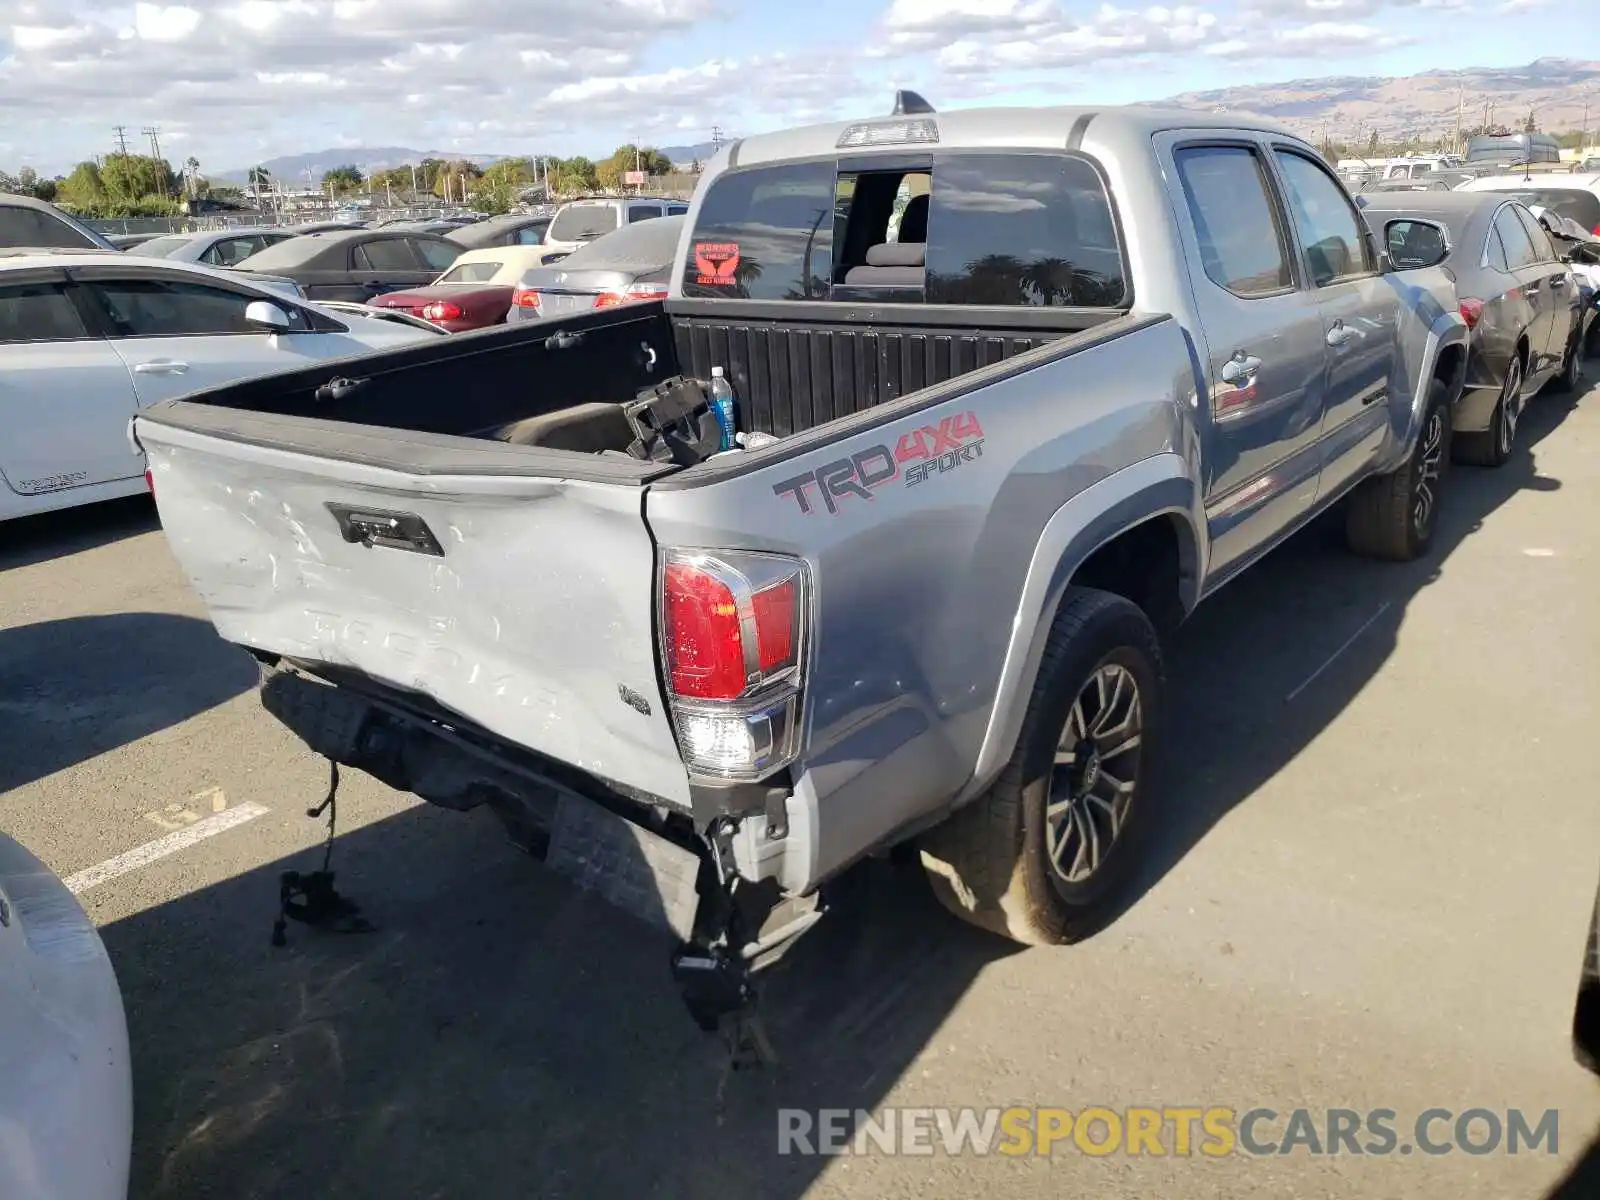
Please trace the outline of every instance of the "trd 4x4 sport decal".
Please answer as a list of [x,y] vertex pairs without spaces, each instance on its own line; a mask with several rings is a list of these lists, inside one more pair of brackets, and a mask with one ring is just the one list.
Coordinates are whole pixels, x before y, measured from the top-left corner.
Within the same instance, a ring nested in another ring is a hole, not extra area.
[[828,515],[838,513],[841,500],[851,495],[871,501],[876,491],[900,478],[908,489],[982,456],[984,434],[975,412],[968,412],[942,418],[936,426],[923,426],[900,437],[892,449],[884,442],[773,485],[775,496],[793,495],[801,513],[810,514],[814,507],[808,490],[814,488]]

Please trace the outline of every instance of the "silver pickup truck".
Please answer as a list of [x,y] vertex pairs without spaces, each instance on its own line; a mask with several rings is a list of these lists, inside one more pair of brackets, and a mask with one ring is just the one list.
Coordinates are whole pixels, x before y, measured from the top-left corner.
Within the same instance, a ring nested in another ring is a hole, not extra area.
[[[912,95],[891,116],[750,137],[724,148],[706,170],[689,211],[671,298],[446,339],[254,380],[149,408],[136,421],[167,537],[222,633],[264,664],[263,703],[318,753],[453,809],[487,804],[552,865],[675,934],[677,974],[702,1025],[748,1000],[751,975],[819,917],[818,889],[864,855],[915,845],[945,905],[967,919],[1024,942],[1063,943],[1084,935],[1128,880],[1161,802],[1143,781],[1163,742],[1162,638],[1204,599],[1330,506],[1343,503],[1354,550],[1401,561],[1425,552],[1434,528],[1467,342],[1448,276],[1433,268],[1394,272],[1339,180],[1310,146],[1285,130],[1228,115],[1127,108],[934,111]],[[705,385],[720,366],[734,387],[743,451],[663,455],[642,436],[637,397]]]

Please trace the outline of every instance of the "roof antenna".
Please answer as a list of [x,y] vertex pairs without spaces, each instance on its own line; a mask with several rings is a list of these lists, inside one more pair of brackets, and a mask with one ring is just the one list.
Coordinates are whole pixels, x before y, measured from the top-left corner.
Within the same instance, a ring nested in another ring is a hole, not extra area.
[[907,89],[897,89],[895,97],[895,103],[891,115],[898,116],[932,114],[936,111],[931,104],[918,93]]

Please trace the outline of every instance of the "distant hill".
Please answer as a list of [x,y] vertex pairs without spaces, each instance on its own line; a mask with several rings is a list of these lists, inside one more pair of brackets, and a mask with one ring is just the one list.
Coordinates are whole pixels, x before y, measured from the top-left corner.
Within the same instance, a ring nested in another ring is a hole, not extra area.
[[[1468,129],[1483,123],[1492,103],[1492,122],[1520,128],[1532,108],[1538,129],[1557,132],[1582,126],[1586,90],[1600,86],[1600,62],[1543,57],[1524,66],[1431,71],[1404,77],[1336,76],[1186,93],[1157,103],[1202,111],[1228,110],[1269,116],[1315,139],[1324,134],[1344,142],[1377,129],[1382,139],[1435,136],[1455,132],[1459,103],[1461,124]],[[1600,93],[1598,89],[1590,104],[1590,127],[1600,126]]]
[[[323,174],[339,165],[354,164],[366,175],[428,158],[445,159],[464,159],[485,167],[509,155],[412,149],[398,146],[359,146],[331,149],[267,159],[260,162],[275,179],[306,181],[306,172],[310,170],[314,182],[320,183]],[[662,147],[658,148],[676,164],[688,165],[697,159],[706,160],[715,150],[711,141],[698,144]],[[246,165],[210,175],[216,181],[240,184],[246,182],[250,167],[257,164]],[[610,154],[611,150],[588,156],[597,160]]]
[[248,171],[255,165],[264,166],[274,179],[305,182],[307,170],[311,171],[314,182],[319,183],[324,173],[338,166],[354,163],[364,174],[422,161],[426,158],[464,160],[487,166],[507,155],[469,153],[435,150],[415,150],[403,147],[385,146],[380,147],[346,147],[278,157],[210,175],[213,180],[243,184],[247,179]]

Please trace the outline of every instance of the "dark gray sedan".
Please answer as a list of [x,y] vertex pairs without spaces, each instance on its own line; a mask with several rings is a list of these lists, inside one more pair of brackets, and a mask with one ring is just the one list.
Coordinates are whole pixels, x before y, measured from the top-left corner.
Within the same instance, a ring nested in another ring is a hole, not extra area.
[[1364,212],[1399,270],[1442,263],[1456,278],[1461,315],[1472,331],[1465,389],[1456,415],[1454,447],[1459,461],[1497,467],[1511,457],[1519,420],[1526,403],[1546,382],[1566,391],[1577,387],[1583,371],[1583,352],[1579,337],[1580,290],[1576,278],[1537,219],[1523,204],[1503,194],[1488,192],[1373,194],[1363,197]]
[[237,263],[241,269],[264,272],[293,279],[310,300],[340,300],[361,302],[386,293],[430,283],[461,254],[461,247],[439,235],[386,228],[325,232],[294,237],[271,246]]
[[586,310],[666,298],[686,217],[673,215],[626,225],[585,245],[555,263],[526,271],[515,291],[507,322],[511,324]]

